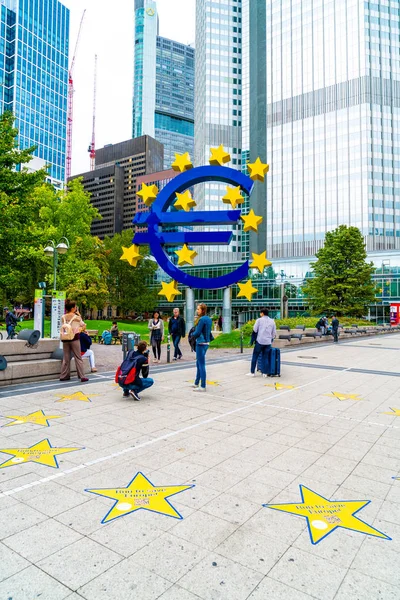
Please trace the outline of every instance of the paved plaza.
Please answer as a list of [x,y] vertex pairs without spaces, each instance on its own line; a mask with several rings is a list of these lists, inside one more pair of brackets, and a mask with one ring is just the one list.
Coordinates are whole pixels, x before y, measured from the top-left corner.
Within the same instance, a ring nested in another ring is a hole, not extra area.
[[208,394],[196,394],[189,389],[195,373],[192,363],[154,368],[155,386],[143,394],[140,403],[124,397],[106,372],[95,377],[89,384],[70,385],[48,382],[42,387],[0,392],[0,524],[0,600],[12,600],[156,600],[348,600],[396,600],[400,594],[400,457],[400,334],[353,340],[337,345],[316,344],[283,352],[282,378],[245,377],[249,369],[248,356],[231,356],[208,365]]

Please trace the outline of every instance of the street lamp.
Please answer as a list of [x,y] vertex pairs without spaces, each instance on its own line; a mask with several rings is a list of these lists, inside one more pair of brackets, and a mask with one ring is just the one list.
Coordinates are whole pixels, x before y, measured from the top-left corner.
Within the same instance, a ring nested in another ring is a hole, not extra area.
[[44,249],[44,254],[49,257],[53,257],[53,265],[54,275],[53,286],[53,290],[56,290],[57,267],[58,265],[58,254],[66,254],[70,246],[68,239],[64,237],[62,237],[57,244],[52,240],[48,241],[47,245]]

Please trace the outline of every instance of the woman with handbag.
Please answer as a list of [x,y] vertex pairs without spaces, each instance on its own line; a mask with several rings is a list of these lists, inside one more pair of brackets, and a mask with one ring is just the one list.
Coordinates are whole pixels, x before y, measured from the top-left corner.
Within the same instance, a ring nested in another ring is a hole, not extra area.
[[154,358],[154,363],[160,362],[161,354],[161,344],[164,339],[164,324],[162,320],[158,311],[154,311],[152,319],[149,320],[148,327],[150,331],[150,343],[152,347]]
[[65,303],[66,314],[62,316],[62,320],[60,334],[60,338],[63,344],[63,358],[60,377],[60,381],[66,381],[70,380],[70,360],[74,356],[77,373],[82,382],[87,382],[89,378],[85,377],[84,364],[81,356],[80,335],[80,331],[85,325],[82,319],[75,302],[67,299]]

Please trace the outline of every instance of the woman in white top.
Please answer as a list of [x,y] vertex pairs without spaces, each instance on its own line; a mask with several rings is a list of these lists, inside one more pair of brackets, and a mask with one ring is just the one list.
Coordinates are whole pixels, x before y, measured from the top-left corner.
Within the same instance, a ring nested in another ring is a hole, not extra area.
[[153,318],[149,320],[148,327],[150,331],[150,343],[152,347],[153,351],[154,359],[154,363],[160,362],[161,352],[161,344],[164,339],[164,324],[162,320],[158,311],[153,312]]
[[65,303],[66,314],[62,318],[62,324],[69,323],[75,336],[70,340],[62,340],[63,344],[63,358],[60,377],[60,381],[65,381],[70,380],[70,362],[72,357],[74,356],[77,373],[82,382],[87,382],[89,378],[85,377],[84,364],[81,356],[80,337],[80,329],[86,325],[82,320],[75,302],[67,299]]

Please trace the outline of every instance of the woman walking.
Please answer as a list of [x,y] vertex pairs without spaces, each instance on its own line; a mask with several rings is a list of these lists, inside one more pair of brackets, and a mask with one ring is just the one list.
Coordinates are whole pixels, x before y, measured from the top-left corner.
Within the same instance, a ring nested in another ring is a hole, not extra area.
[[196,341],[196,360],[197,372],[195,382],[193,386],[195,392],[206,392],[206,355],[209,345],[213,338],[211,333],[212,325],[212,319],[206,315],[207,311],[207,307],[203,302],[197,306],[197,318],[195,322],[195,329],[193,333],[193,337]]
[[74,356],[77,373],[82,382],[87,382],[89,378],[85,377],[84,364],[81,356],[80,335],[80,331],[85,325],[82,319],[75,302],[71,300],[67,299],[65,303],[66,314],[62,318],[60,338],[63,344],[63,358],[60,377],[60,381],[65,381],[70,380],[70,360]]
[[150,331],[150,343],[152,347],[154,358],[154,363],[160,362],[161,354],[161,344],[164,339],[164,324],[162,320],[158,311],[154,311],[153,316],[149,321],[148,327]]

